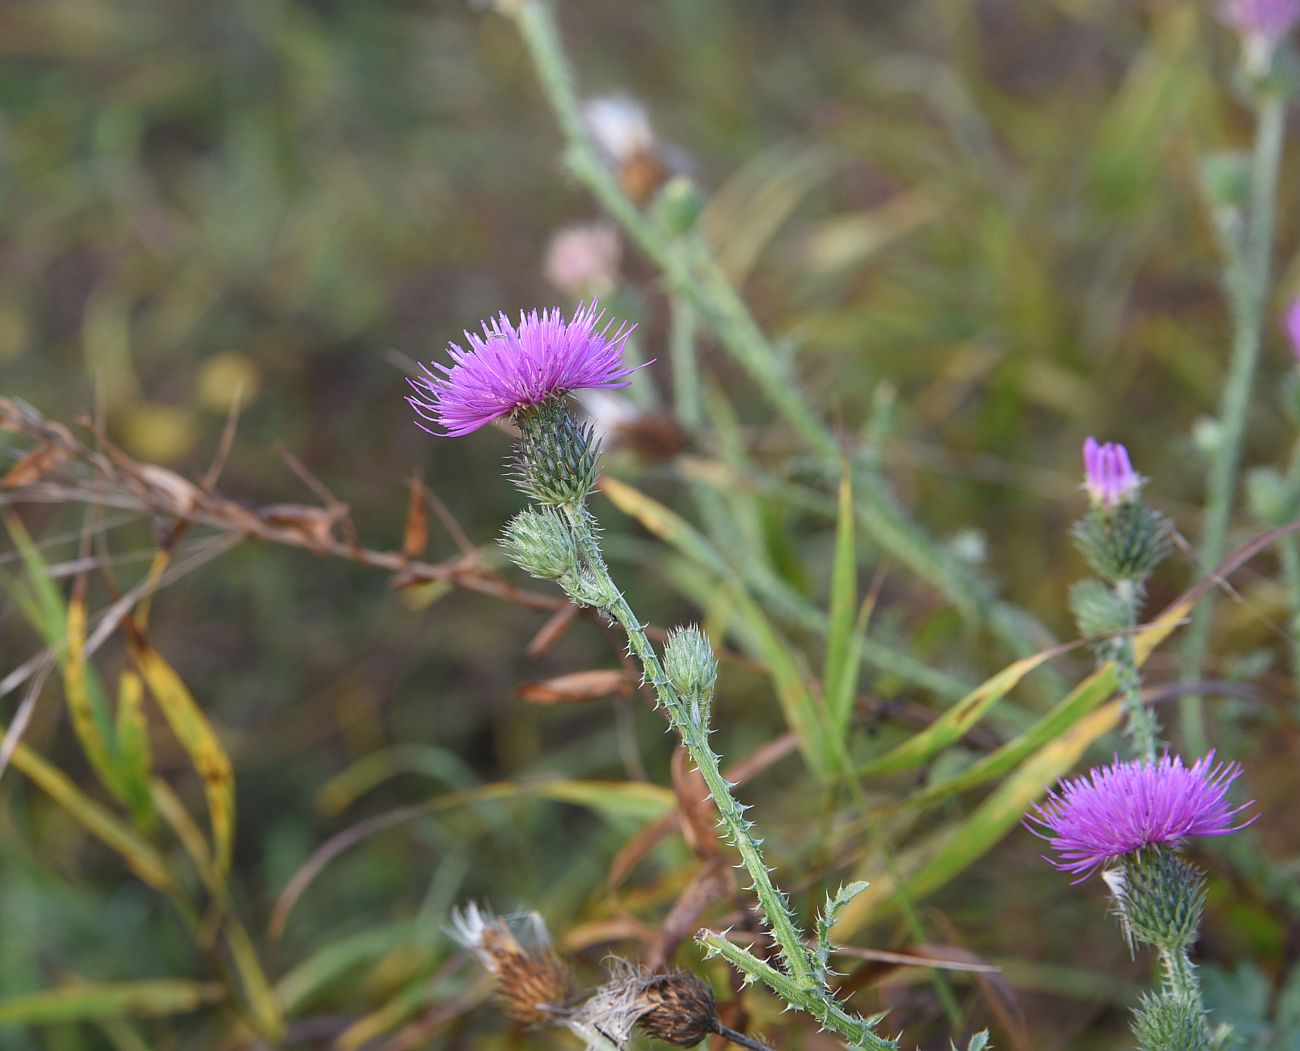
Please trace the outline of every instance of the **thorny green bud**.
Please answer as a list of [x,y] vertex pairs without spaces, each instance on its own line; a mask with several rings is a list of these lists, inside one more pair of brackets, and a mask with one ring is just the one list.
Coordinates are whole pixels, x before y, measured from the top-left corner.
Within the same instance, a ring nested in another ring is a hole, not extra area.
[[1076,523],[1072,531],[1073,538],[1095,572],[1109,582],[1124,581],[1145,581],[1167,554],[1171,543],[1172,525],[1165,516],[1145,506],[1139,499],[1120,504],[1110,509],[1095,507]]
[[575,421],[562,396],[519,411],[516,418],[521,433],[513,457],[513,479],[520,490],[539,503],[559,506],[582,503],[595,484],[598,447],[592,426]]
[[1135,1016],[1133,1030],[1142,1051],[1211,1051],[1212,1046],[1207,1024],[1197,997],[1188,994],[1167,991],[1152,995],[1144,995]]
[[717,662],[707,636],[695,625],[675,630],[669,634],[664,651],[664,668],[672,688],[682,700],[692,720],[703,727],[707,725],[717,677]]
[[677,236],[689,234],[695,227],[703,208],[703,202],[698,189],[690,179],[680,174],[669,179],[660,190],[653,204],[653,217],[664,227]]
[[[1076,583],[1070,588],[1069,604],[1079,630],[1082,636],[1099,636],[1128,628],[1128,610],[1115,591],[1098,581],[1089,579]],[[1108,647],[1111,640],[1107,640],[1101,644]]]
[[1114,895],[1116,907],[1129,940],[1176,952],[1183,952],[1195,941],[1204,910],[1205,898],[1205,880],[1196,868],[1167,848],[1158,846],[1127,855],[1122,869],[1112,870],[1106,874],[1106,880]]
[[524,509],[509,521],[499,542],[509,560],[529,574],[540,579],[560,580],[577,573],[579,566],[578,550],[569,526],[560,513],[550,507]]
[[1246,484],[1247,502],[1252,514],[1258,521],[1267,526],[1283,525],[1292,518],[1291,508],[1294,503],[1294,496],[1281,473],[1272,467],[1261,467],[1253,470],[1247,475]]

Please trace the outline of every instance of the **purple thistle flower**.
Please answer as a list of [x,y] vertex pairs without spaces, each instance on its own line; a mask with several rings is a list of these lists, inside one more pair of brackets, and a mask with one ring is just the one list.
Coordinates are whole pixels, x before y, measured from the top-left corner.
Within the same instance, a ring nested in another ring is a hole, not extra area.
[[1118,443],[1099,444],[1094,437],[1088,437],[1084,443],[1083,452],[1085,475],[1085,486],[1094,505],[1109,510],[1132,497],[1141,488],[1142,478],[1133,470],[1126,447]]
[[1180,757],[1166,755],[1156,762],[1114,760],[1109,766],[1092,769],[1086,778],[1066,780],[1025,818],[1025,828],[1050,842],[1060,859],[1045,858],[1060,870],[1078,875],[1080,883],[1106,862],[1149,846],[1175,843],[1188,836],[1218,836],[1232,833],[1253,822],[1258,815],[1238,825],[1231,820],[1253,803],[1232,809],[1226,799],[1227,788],[1243,772],[1240,763],[1214,764],[1214,751],[1185,768]]
[[1244,36],[1261,38],[1273,45],[1282,40],[1300,21],[1300,0],[1225,0],[1220,6],[1220,18]]
[[462,436],[529,406],[536,406],[554,396],[582,388],[621,388],[629,385],[628,377],[641,366],[629,367],[623,359],[625,343],[635,325],[624,324],[611,333],[613,319],[599,327],[605,316],[594,301],[589,307],[580,306],[567,323],[558,309],[521,313],[517,327],[504,315],[483,324],[483,336],[465,331],[469,351],[452,342],[447,348],[453,364],[420,365],[424,375],[408,380],[416,393],[406,398],[423,420],[443,428],[439,433],[417,420],[422,429],[438,436]]
[[1293,354],[1300,360],[1300,295],[1292,300],[1283,320],[1283,326],[1292,348]]

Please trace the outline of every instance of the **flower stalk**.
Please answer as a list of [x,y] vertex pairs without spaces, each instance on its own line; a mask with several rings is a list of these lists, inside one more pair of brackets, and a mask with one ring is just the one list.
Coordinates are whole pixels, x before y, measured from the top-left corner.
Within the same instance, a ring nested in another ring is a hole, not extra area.
[[[1274,237],[1277,188],[1285,130],[1286,98],[1282,86],[1271,76],[1271,51],[1268,68],[1252,77],[1257,118],[1255,143],[1250,164],[1249,193],[1244,231],[1240,223],[1224,224],[1222,241],[1225,257],[1224,284],[1233,316],[1232,350],[1224,386],[1216,441],[1208,475],[1206,510],[1199,554],[1201,569],[1211,572],[1225,553],[1245,429],[1264,327]],[[1217,593],[1211,590],[1194,609],[1181,653],[1181,674],[1183,681],[1197,681],[1202,677]],[[1179,700],[1184,743],[1190,752],[1204,752],[1207,740],[1203,704],[1200,694],[1188,693]]]
[[[508,530],[506,551],[522,568],[543,567],[551,578],[563,567],[560,583],[575,601],[601,609],[623,629],[630,652],[703,778],[716,807],[724,837],[737,850],[785,968],[784,973],[733,945],[721,950],[705,935],[703,944],[727,956],[750,980],[761,979],[787,1002],[849,1040],[851,1047],[887,1051],[897,1045],[874,1034],[870,1022],[848,1012],[829,992],[784,894],[773,882],[745,806],[735,798],[709,743],[709,710],[716,668],[704,635],[691,629],[677,633],[669,643],[668,657],[662,660],[637,616],[614,581],[602,553],[595,523],[587,506],[585,487],[566,488],[562,481],[573,463],[586,463],[594,454],[590,432],[563,422],[569,411],[559,398],[515,415],[522,429],[521,444],[540,452],[518,459],[521,487],[554,511],[527,511],[529,528]],[[541,536],[543,529],[562,526],[567,536]],[[577,551],[577,565],[554,553],[569,550]]]

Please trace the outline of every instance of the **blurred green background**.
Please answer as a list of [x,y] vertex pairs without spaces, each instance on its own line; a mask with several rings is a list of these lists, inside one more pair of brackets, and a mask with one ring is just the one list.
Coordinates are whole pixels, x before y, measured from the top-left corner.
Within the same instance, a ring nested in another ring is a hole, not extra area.
[[[643,101],[659,136],[709,197],[702,225],[762,326],[789,352],[813,405],[846,434],[866,429],[903,507],[1061,638],[1074,637],[1065,592],[1085,572],[1065,533],[1080,509],[1078,446],[1086,434],[1127,442],[1153,502],[1196,538],[1205,467],[1193,435],[1218,404],[1229,332],[1210,218],[1196,179],[1203,155],[1248,144],[1251,122],[1232,89],[1236,44],[1204,5],[1171,0],[917,0],[909,4],[562,0],[560,22],[583,95],[622,93]],[[0,391],[66,423],[97,408],[127,454],[197,479],[215,455],[231,401],[242,392],[242,417],[220,490],[250,505],[317,502],[278,452],[291,452],[344,503],[367,546],[401,546],[410,474],[418,472],[483,552],[521,500],[500,472],[508,443],[491,430],[456,443],[427,438],[402,400],[405,372],[496,311],[573,303],[542,272],[553,233],[599,214],[562,168],[558,133],[511,22],[463,2],[12,0],[0,7]],[[671,783],[661,720],[634,696],[567,707],[526,704],[520,683],[618,662],[616,642],[586,619],[542,657],[524,653],[545,616],[480,595],[433,587],[396,592],[383,572],[249,541],[170,586],[156,600],[150,637],[189,685],[232,757],[239,814],[231,892],[271,982],[301,981],[284,1047],[569,1047],[563,1034],[512,1035],[440,929],[451,904],[469,897],[542,910],[558,936],[623,915],[655,925],[690,872],[690,853],[674,835],[632,874],[617,907],[605,885],[614,855],[664,803],[632,792],[584,806],[526,795],[420,815],[370,837],[323,868],[276,935],[269,927],[276,899],[318,845],[358,822],[474,785],[565,777]],[[1278,999],[1300,947],[1297,901],[1264,889],[1295,875],[1296,694],[1285,667],[1285,600],[1267,556],[1238,579],[1242,602],[1221,602],[1211,672],[1242,687],[1212,708],[1264,816],[1253,834],[1274,881],[1208,847],[1216,874],[1201,952],[1213,1002],[1240,1012],[1254,1047],[1299,1047],[1270,1016],[1300,1015],[1300,983]],[[1125,1043],[1128,1006],[1149,959],[1130,960],[1096,881],[1076,889],[1038,859],[1039,843],[1020,831],[919,906],[932,938],[1003,966],[1000,986],[953,979],[971,1027],[991,1026],[998,1047],[1101,1049]],[[0,782],[0,1000],[71,980],[227,979],[159,897],[11,768]],[[852,806],[829,797],[793,756],[747,790],[781,876],[806,914],[870,845]],[[861,583],[885,570],[871,635],[973,685],[1006,665],[1011,654],[864,543]],[[718,495],[713,513],[735,516],[734,548],[823,609],[835,522],[782,500]],[[0,1028],[2,1049],[257,1047],[220,1001],[176,1016]],[[614,566],[638,611],[658,625],[700,617],[681,557],[601,500]],[[759,462],[800,478],[799,447],[706,333],[699,350],[713,409]],[[639,323],[640,397],[669,406],[666,297],[656,270],[627,245],[613,307]],[[724,664],[714,747],[740,758],[784,729],[769,680],[751,668]],[[865,978],[855,1005],[893,1011],[885,1026],[928,1048],[946,1047],[949,1030],[925,970]],[[1274,393],[1294,364],[1270,323],[1245,463],[1279,461],[1295,438]],[[23,739],[99,798],[52,680]],[[610,471],[698,521],[679,461],[613,447]],[[155,522],[109,510],[103,547],[124,582],[140,578],[155,545]],[[74,558],[85,511],[55,503],[22,512],[49,562]],[[887,713],[865,729],[897,740],[896,715],[949,702],[887,676],[866,677],[862,691]],[[1295,163],[1284,168],[1276,313],[1297,286]],[[0,610],[0,673],[20,666],[41,644],[11,598]],[[203,796],[183,754],[154,720],[157,768],[200,814]],[[830,1046],[774,1017],[771,1002],[750,996],[755,1023],[788,1048]],[[1183,552],[1156,579],[1149,608],[1159,609],[1196,576]],[[862,946],[909,949],[906,927],[882,918],[854,938]],[[605,952],[638,953],[624,927],[580,952],[585,979]],[[999,739],[997,724],[943,758],[957,767]],[[712,424],[683,438],[688,454],[708,457],[723,443]],[[368,761],[377,783],[355,793],[334,778]],[[455,557],[455,539],[435,523],[428,558]],[[1071,684],[1090,667],[1079,650],[1056,664]],[[1171,650],[1149,664],[1154,683],[1173,678]],[[123,648],[112,642],[97,661],[113,681]],[[817,639],[790,626],[793,651],[819,654]],[[953,800],[928,821],[960,821],[967,804]],[[901,779],[871,789],[902,797],[918,782]],[[96,577],[91,608],[110,600]],[[22,575],[6,546],[6,580]],[[1243,512],[1234,537],[1257,531]]]

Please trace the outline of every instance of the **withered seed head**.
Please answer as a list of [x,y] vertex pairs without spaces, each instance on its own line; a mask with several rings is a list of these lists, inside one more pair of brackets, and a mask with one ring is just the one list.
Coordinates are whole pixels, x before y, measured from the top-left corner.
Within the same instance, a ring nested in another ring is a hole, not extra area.
[[709,1035],[720,1031],[715,998],[708,984],[695,975],[682,971],[645,976],[637,1004],[643,1011],[637,1022],[638,1028],[652,1038],[683,1047],[692,1047]]
[[483,955],[492,962],[486,966],[497,980],[499,994],[510,1017],[526,1027],[532,1028],[558,1022],[569,1009],[567,1005],[573,994],[572,978],[566,965],[548,947],[531,953],[523,949],[508,929],[502,925],[485,930],[482,942]]
[[450,932],[463,947],[471,951],[497,983],[498,993],[509,1017],[526,1026],[535,1027],[562,1021],[570,1011],[573,992],[572,978],[568,968],[553,951],[543,922],[536,913],[513,917],[517,925],[521,924],[531,945],[526,948],[505,919],[496,916],[489,910],[471,903],[452,912]]

